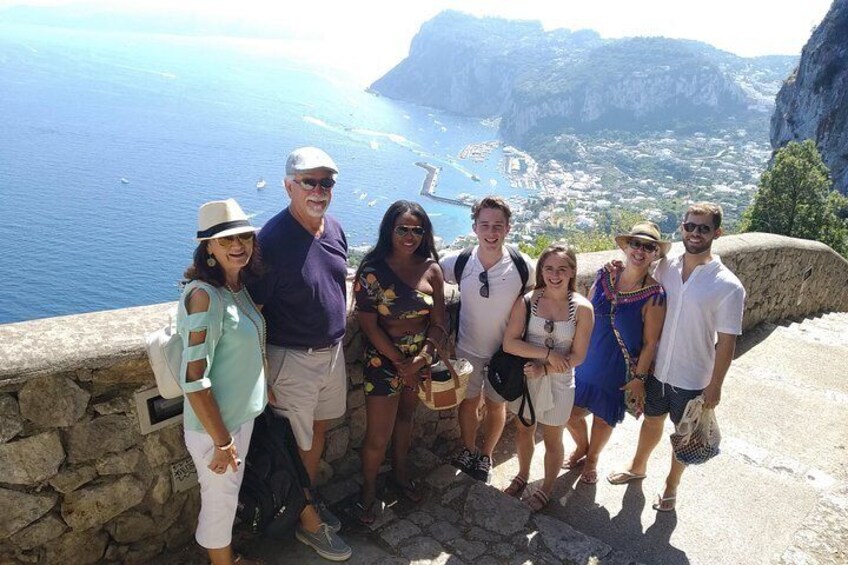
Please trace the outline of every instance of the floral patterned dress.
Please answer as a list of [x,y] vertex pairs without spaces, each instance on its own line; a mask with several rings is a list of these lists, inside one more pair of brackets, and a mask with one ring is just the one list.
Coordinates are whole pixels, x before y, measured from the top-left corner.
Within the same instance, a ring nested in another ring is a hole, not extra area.
[[[354,294],[357,312],[376,313],[379,318],[394,319],[414,319],[429,318],[433,307],[433,296],[410,287],[399,278],[384,260],[376,263],[363,266],[354,285]],[[367,342],[365,347],[364,386],[365,394],[387,396],[398,394],[402,388],[402,381],[393,362],[378,351],[371,343]],[[392,338],[395,346],[406,356],[412,358],[420,352],[426,339],[426,331]]]

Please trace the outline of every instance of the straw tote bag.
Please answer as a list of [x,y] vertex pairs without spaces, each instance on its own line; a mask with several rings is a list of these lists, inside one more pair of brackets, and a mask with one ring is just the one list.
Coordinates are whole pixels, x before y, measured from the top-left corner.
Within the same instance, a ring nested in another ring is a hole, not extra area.
[[446,410],[456,407],[464,400],[469,379],[473,369],[472,364],[466,359],[450,359],[448,355],[444,354],[442,347],[433,342],[440,359],[430,367],[430,377],[422,378],[419,384],[418,395],[421,402],[431,410]]

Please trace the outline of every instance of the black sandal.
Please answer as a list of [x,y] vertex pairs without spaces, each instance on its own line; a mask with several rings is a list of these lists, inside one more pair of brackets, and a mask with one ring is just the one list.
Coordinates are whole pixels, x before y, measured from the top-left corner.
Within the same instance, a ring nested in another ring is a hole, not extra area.
[[424,496],[420,491],[420,483],[413,479],[408,480],[407,484],[405,485],[399,482],[394,476],[390,476],[389,479],[390,484],[403,496],[412,503],[417,504],[423,501]]
[[358,501],[355,505],[352,513],[354,518],[361,524],[365,526],[372,526],[377,521],[378,513],[382,513],[385,507],[383,502],[376,498],[366,505],[362,501]]

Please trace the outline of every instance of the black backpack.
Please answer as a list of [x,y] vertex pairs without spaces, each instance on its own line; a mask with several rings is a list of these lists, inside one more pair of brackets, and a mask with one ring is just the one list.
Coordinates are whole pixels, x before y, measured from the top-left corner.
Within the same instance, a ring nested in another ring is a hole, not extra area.
[[[521,281],[521,287],[517,296],[523,295],[525,291],[529,278],[529,267],[526,261],[519,251],[514,247],[510,245],[504,245],[519,274]],[[464,269],[470,258],[473,251],[473,246],[464,249],[457,257],[454,267],[454,278],[459,288],[461,281]],[[456,326],[455,331],[458,338],[459,323],[461,311],[461,296],[457,307]]]
[[256,418],[245,466],[244,476],[239,495],[237,517],[252,533],[264,535],[276,539],[287,539],[293,534],[301,513],[307,502],[303,488],[309,488],[310,481],[299,455],[296,442],[290,423],[285,417],[278,415],[268,406],[262,414]]

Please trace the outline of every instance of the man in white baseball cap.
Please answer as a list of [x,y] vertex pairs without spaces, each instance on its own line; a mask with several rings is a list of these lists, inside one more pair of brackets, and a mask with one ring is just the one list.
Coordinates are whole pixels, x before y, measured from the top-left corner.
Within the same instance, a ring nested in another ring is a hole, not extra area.
[[[288,156],[284,182],[290,204],[266,223],[258,236],[267,272],[261,281],[249,289],[256,303],[262,305],[267,324],[268,380],[273,391],[272,406],[289,420],[292,426],[302,460],[311,480],[315,481],[329,422],[344,415],[346,408],[347,382],[342,342],[346,327],[346,283],[348,246],[345,234],[337,220],[326,214],[339,169],[327,153],[315,147],[301,147]],[[310,546],[325,559],[341,561],[351,557],[351,548],[335,533],[342,527],[340,522],[313,491],[312,502],[304,511],[296,533],[297,540]]]

